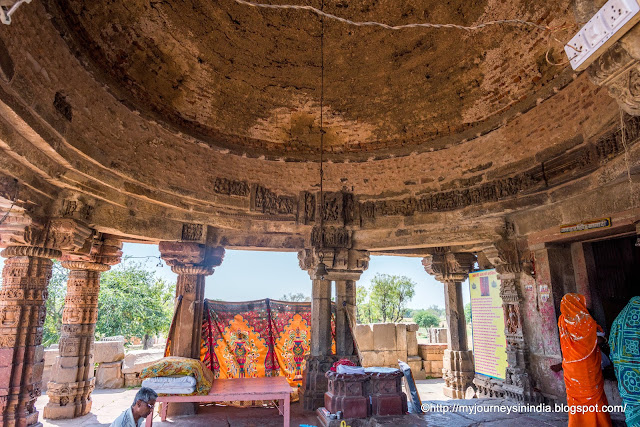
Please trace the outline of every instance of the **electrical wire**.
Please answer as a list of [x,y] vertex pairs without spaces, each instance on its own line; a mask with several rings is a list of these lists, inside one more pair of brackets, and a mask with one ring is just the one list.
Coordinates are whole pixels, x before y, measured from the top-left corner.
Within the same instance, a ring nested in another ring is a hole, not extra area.
[[256,8],[273,9],[288,9],[309,11],[321,17],[330,19],[350,25],[361,27],[369,26],[392,30],[399,30],[415,28],[450,29],[455,29],[465,31],[470,31],[479,30],[490,26],[499,25],[526,26],[540,30],[548,34],[548,47],[545,57],[546,61],[551,65],[558,66],[563,66],[569,63],[571,59],[561,62],[555,62],[550,59],[551,47],[551,43],[552,39],[580,53],[581,49],[571,45],[567,45],[563,42],[557,39],[554,34],[565,29],[574,27],[574,25],[562,25],[558,27],[551,27],[520,19],[514,19],[492,20],[469,26],[454,24],[420,23],[416,23],[397,25],[390,25],[374,21],[355,21],[325,12],[323,3],[320,9],[307,5],[271,4],[258,3],[246,0],[234,0],[236,3]]
[[277,5],[257,3],[245,0],[233,0],[238,3],[252,7],[274,9],[290,9],[310,11],[322,17],[338,21],[349,25],[360,26],[374,26],[392,30],[397,30],[413,28],[431,28],[440,29],[445,28],[469,31],[481,29],[489,26],[505,24],[506,25],[513,25],[530,26],[542,30],[548,30],[548,27],[543,26],[530,21],[516,19],[494,20],[481,23],[476,25],[470,26],[451,24],[417,23],[398,25],[390,25],[373,21],[363,21],[365,22],[354,21],[328,13],[309,5],[285,5],[277,4]]

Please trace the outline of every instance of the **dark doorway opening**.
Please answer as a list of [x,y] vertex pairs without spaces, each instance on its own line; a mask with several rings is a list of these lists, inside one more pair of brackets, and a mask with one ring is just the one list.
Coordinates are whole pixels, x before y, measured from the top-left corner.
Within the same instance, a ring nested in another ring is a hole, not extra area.
[[640,295],[640,247],[635,247],[636,236],[630,236],[589,243],[592,249],[595,271],[592,272],[594,286],[591,286],[594,312],[594,316],[598,322],[608,332],[615,318],[626,305],[632,297]]

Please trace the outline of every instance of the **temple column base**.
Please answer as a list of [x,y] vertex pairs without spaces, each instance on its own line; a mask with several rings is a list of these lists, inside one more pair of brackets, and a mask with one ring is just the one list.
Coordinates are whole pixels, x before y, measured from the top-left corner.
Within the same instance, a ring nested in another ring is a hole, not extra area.
[[67,419],[74,418],[88,414],[91,411],[92,403],[90,396],[95,387],[95,378],[90,378],[89,380],[80,382],[66,383],[48,382],[47,393],[49,397],[49,401],[43,411],[43,417],[47,419]]
[[475,375],[474,368],[473,354],[472,351],[457,351],[456,350],[444,350],[443,367],[443,378],[445,381],[445,386],[442,391],[447,397],[455,399],[464,399],[466,391],[469,386],[473,387],[473,380]]
[[305,368],[303,376],[300,398],[305,411],[314,411],[318,408],[324,406],[324,396],[328,389],[328,381],[325,374],[335,362],[341,359],[348,359],[357,364],[359,362],[357,356],[352,355],[348,356],[331,355],[323,356],[309,356],[305,357]]

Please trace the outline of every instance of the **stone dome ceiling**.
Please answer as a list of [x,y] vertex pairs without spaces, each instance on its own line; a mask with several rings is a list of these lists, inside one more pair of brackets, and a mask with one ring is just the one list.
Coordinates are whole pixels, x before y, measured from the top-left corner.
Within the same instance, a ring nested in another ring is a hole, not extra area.
[[[316,161],[319,153],[320,45],[320,18],[306,11],[256,9],[238,4],[232,0],[180,2],[129,2],[53,0],[45,2],[58,28],[74,52],[107,88],[128,107],[175,132],[212,146],[244,156]],[[328,19],[325,23],[325,117],[327,152],[334,161],[356,161],[406,155],[411,153],[436,150],[471,139],[495,129],[544,100],[569,81],[564,67],[551,66],[544,58],[548,48],[546,33],[529,27],[495,26],[479,31],[412,29],[396,31],[351,26]],[[574,22],[570,1],[511,2],[450,0],[357,1],[329,0],[325,2],[325,11],[357,21],[373,20],[396,25],[419,22],[451,23],[469,25],[496,19],[522,19],[549,26]],[[299,0],[287,0],[291,3],[309,4]]]

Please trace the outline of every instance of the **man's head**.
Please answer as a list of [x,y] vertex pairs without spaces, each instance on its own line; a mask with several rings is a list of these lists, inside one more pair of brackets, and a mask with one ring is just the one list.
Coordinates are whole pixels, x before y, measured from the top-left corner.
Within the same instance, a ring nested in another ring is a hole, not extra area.
[[132,407],[132,411],[134,416],[145,418],[152,412],[156,400],[158,396],[156,392],[151,389],[146,387],[142,387],[137,393],[134,399]]

